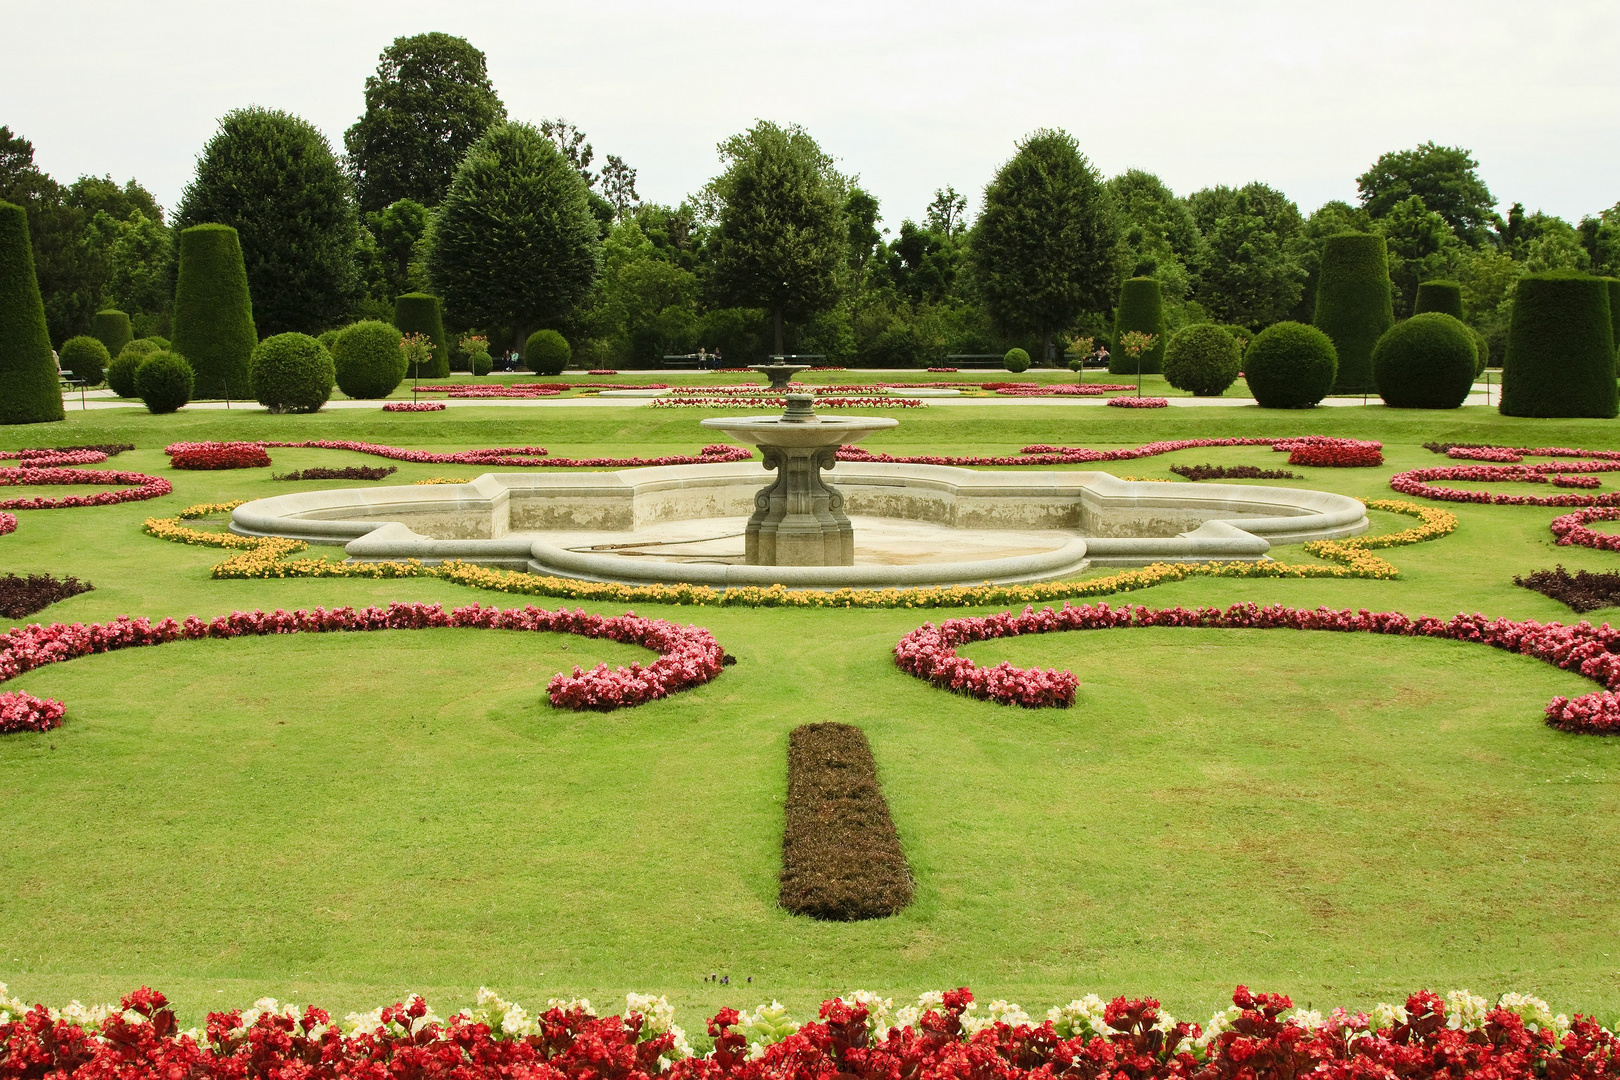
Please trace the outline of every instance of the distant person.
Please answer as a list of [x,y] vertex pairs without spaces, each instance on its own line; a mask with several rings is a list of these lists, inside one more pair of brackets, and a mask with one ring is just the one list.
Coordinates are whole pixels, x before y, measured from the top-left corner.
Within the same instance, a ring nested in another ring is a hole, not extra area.
[[705,347],[701,347],[697,356],[698,362],[697,366],[699,370],[705,370],[709,368],[710,364],[710,358]]
[[721,351],[717,348],[712,355],[712,364],[714,370],[719,370],[722,365],[722,358]]
[[1109,353],[1105,345],[1099,345],[1094,355],[1096,362],[1096,366],[1105,367],[1109,364]]

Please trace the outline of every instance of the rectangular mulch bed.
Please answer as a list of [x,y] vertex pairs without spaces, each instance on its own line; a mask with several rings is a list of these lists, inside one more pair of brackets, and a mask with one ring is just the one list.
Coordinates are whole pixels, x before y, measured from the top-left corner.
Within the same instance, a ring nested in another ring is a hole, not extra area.
[[914,883],[877,777],[874,760],[864,733],[856,726],[821,722],[794,728],[789,738],[787,795],[779,899],[786,910],[822,920],[847,921],[886,917],[903,910],[913,899]]
[[25,618],[61,600],[91,590],[93,586],[74,577],[56,578],[48,574],[31,575],[26,578],[15,574],[0,575],[0,617],[11,619]]

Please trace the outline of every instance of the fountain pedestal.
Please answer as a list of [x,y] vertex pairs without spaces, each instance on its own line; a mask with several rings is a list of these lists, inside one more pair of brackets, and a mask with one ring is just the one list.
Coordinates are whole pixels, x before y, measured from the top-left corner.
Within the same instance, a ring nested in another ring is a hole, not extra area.
[[776,480],[755,494],[755,508],[746,526],[746,562],[751,565],[804,566],[848,566],[854,563],[853,531],[838,491],[823,481],[819,473],[835,467],[837,447],[854,443],[873,432],[898,425],[897,420],[881,417],[822,418],[813,414],[811,394],[788,394],[788,408],[781,416],[703,420],[702,424],[759,446],[767,469],[777,472]]

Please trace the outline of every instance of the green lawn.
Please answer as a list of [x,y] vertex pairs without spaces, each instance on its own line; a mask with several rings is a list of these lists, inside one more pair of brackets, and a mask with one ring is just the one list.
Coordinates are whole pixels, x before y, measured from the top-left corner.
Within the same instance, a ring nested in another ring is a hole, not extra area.
[[[89,658],[32,673],[5,687],[64,699],[69,721],[54,733],[0,738],[0,798],[9,840],[0,850],[0,980],[30,1000],[106,999],[145,981],[176,997],[187,1017],[269,993],[349,1010],[423,990],[446,1012],[486,983],[530,1004],[580,994],[612,1007],[628,989],[668,993],[691,1029],[709,1007],[779,998],[803,1013],[824,994],[859,986],[905,995],[950,984],[1040,1007],[1090,991],[1154,993],[1177,1015],[1201,1018],[1239,981],[1321,1005],[1364,1005],[1421,987],[1536,991],[1562,1010],[1620,1014],[1620,910],[1612,851],[1620,840],[1620,741],[1560,735],[1539,723],[1547,698],[1588,692],[1593,684],[1532,660],[1460,643],[1286,632],[1147,630],[1057,635],[973,645],[974,659],[1072,667],[1083,682],[1074,710],[1030,712],[955,697],[899,673],[888,657],[894,640],[935,612],[640,608],[638,612],[707,625],[740,662],[708,687],[609,715],[555,712],[543,700],[546,679],[568,665],[647,656],[637,648],[555,635],[453,630],[188,643]],[[383,462],[339,451],[273,450],[274,469],[192,474],[167,469],[162,445],[195,438],[352,438],[432,449],[543,443],[556,455],[688,453],[708,440],[692,411],[502,408],[420,415],[88,412],[51,427],[0,429],[0,446],[133,441],[114,466],[162,474],[176,485],[169,498],[108,508],[21,512],[18,532],[0,539],[0,570],[80,575],[97,587],[35,617],[63,621],[409,600],[514,604],[519,600],[430,581],[213,582],[207,573],[222,553],[149,539],[139,522],[196,503],[288,491],[270,471]],[[1620,447],[1613,422],[1508,420],[1480,407],[1444,414],[1341,407],[1304,413],[1191,409],[1146,414],[1079,406],[992,403],[906,412],[874,451],[1009,453],[1032,441],[1112,447],[1168,438],[1324,433],[1384,440],[1389,464],[1378,469],[1306,469],[1297,485],[1386,498],[1392,471],[1438,462],[1423,440]],[[919,889],[916,905],[890,921],[832,926],[787,916],[775,907],[787,731],[818,718],[858,723],[868,732]],[[1546,509],[1448,505],[1462,520],[1452,537],[1387,553],[1401,581],[1186,581],[1128,597],[1155,606],[1247,601],[1570,619],[1567,608],[1510,584],[1513,575],[1553,565],[1613,570],[1614,554],[1552,546]],[[1171,463],[1283,464],[1267,448],[1202,449],[1112,466],[1120,474],[1168,477]],[[392,482],[478,471],[459,466],[402,465]],[[1405,528],[1411,520],[1376,513],[1376,529]]]

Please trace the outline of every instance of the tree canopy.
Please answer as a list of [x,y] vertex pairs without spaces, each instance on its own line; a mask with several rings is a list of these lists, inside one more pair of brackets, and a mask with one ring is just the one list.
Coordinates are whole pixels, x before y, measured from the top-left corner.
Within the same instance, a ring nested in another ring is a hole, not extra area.
[[1206,245],[1196,270],[1194,297],[1216,320],[1257,329],[1286,318],[1299,303],[1307,275],[1296,253],[1305,225],[1296,205],[1280,192],[1262,183],[1253,182],[1237,189],[1220,186],[1195,192],[1187,201]]
[[1476,171],[1478,164],[1465,148],[1440,146],[1431,141],[1412,149],[1385,153],[1357,181],[1361,204],[1374,219],[1385,217],[1412,196],[1419,196],[1428,209],[1444,218],[1460,239],[1474,247],[1485,241],[1487,228],[1498,221],[1493,209],[1496,200]]

